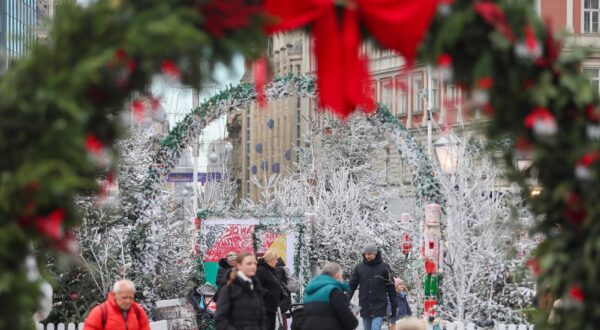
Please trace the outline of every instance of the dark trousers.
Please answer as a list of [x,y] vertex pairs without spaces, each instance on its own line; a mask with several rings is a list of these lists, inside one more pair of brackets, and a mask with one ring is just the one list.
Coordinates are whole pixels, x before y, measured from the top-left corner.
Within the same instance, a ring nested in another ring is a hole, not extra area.
[[276,320],[276,312],[271,312],[267,311],[266,314],[267,323],[267,327],[266,330],[275,330]]

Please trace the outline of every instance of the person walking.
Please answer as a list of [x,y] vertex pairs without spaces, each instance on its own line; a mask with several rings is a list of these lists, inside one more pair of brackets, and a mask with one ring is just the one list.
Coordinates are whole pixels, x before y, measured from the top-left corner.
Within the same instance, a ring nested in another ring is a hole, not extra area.
[[237,255],[235,252],[229,252],[226,258],[221,258],[218,263],[219,267],[217,274],[215,283],[220,287],[226,284],[229,278],[230,273],[236,265]]
[[341,266],[334,262],[327,262],[323,268],[321,274],[310,281],[305,289],[303,315],[303,330],[348,330],[355,329],[358,325],[358,321],[350,309],[348,301],[345,292],[349,290],[349,286],[342,282],[343,271]]
[[280,305],[285,294],[282,285],[277,277],[276,271],[275,269],[277,261],[277,255],[271,251],[267,251],[262,258],[258,260],[257,276],[265,291],[263,296],[264,300],[267,322],[266,330],[275,330],[277,322],[276,321],[277,317],[280,312]]
[[[399,278],[394,278],[396,293],[397,309],[394,318],[390,317],[390,330],[396,330],[395,325],[398,320],[408,317],[412,316],[412,312],[409,304],[407,299],[408,293],[404,281]],[[391,304],[389,304],[390,310],[391,312]]]
[[266,325],[266,320],[263,297],[263,290],[259,281],[256,276],[257,266],[257,262],[255,256],[249,253],[242,253],[237,256],[235,269],[230,272],[230,276],[227,282],[219,292],[217,308],[215,315],[215,324],[216,330],[264,330]]
[[383,262],[381,254],[376,245],[372,244],[367,244],[362,248],[363,261],[355,267],[349,283],[350,289],[348,298],[351,299],[357,288],[359,289],[359,304],[361,308],[360,312],[363,322],[364,330],[381,330],[382,325],[387,312],[387,308],[388,298],[391,303],[391,318],[395,318],[397,309],[397,302],[392,273],[388,264]]
[[288,321],[287,316],[290,311],[291,306],[292,302],[291,297],[291,292],[288,287],[288,278],[285,261],[280,256],[277,259],[275,270],[275,274],[281,285],[283,291],[283,295],[280,304],[281,313],[282,317],[281,319],[283,328],[286,329],[288,328]]
[[134,283],[129,280],[120,280],[115,283],[106,301],[93,308],[86,319],[84,325],[84,330],[151,330],[149,321],[145,311],[139,304],[134,301],[135,287]]

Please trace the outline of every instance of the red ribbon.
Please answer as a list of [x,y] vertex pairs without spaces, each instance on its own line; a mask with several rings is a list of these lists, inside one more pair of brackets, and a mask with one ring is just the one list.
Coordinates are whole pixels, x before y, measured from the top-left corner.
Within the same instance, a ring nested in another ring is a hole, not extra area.
[[364,112],[371,112],[376,106],[363,87],[369,79],[367,61],[359,53],[361,39],[360,26],[364,26],[375,40],[383,46],[402,54],[410,64],[414,60],[417,48],[434,14],[438,0],[346,0],[341,24],[339,24],[336,0],[266,0],[264,5],[267,13],[276,18],[276,22],[267,26],[267,33],[272,34],[280,31],[289,30],[312,24],[312,35],[314,39],[320,106],[324,108],[330,108],[340,116],[345,117],[358,108],[362,108]]

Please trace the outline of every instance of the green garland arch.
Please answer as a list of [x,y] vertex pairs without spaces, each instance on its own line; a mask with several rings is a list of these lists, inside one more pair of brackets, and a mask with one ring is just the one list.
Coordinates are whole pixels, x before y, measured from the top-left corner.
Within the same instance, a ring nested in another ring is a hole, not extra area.
[[[35,249],[67,249],[70,237],[68,231],[79,223],[73,203],[74,196],[98,190],[97,175],[111,171],[114,141],[121,135],[118,114],[133,92],[144,93],[153,75],[161,71],[196,87],[213,63],[231,58],[234,53],[241,52],[249,58],[256,58],[265,45],[259,1],[231,0],[233,7],[215,6],[221,1],[197,0],[112,0],[97,2],[85,9],[68,2],[60,7],[46,43],[32,45],[29,56],[17,62],[2,78],[0,85],[0,270],[0,329],[33,329],[30,312],[37,308],[41,280],[35,273],[36,266],[25,262]],[[600,321],[600,276],[595,267],[600,261],[600,195],[596,192],[600,169],[600,116],[598,95],[580,71],[584,56],[574,53],[563,54],[553,32],[535,14],[532,1],[512,0],[444,0],[421,48],[421,59],[452,74],[456,82],[471,90],[476,106],[492,114],[486,128],[489,137],[512,137],[517,148],[506,153],[508,163],[521,154],[532,154],[534,171],[511,170],[512,178],[528,191],[527,177],[535,172],[544,192],[528,201],[539,219],[536,231],[545,237],[530,264],[538,279],[538,288],[564,300],[552,323],[547,322],[547,313],[540,313],[538,327],[558,329],[593,329]],[[236,15],[236,19],[223,21],[218,17]]]
[[[193,136],[197,136],[209,123],[226,113],[236,111],[249,105],[256,100],[256,93],[253,83],[243,83],[234,87],[230,87],[213,96],[191,112],[179,123],[172,130],[162,141],[160,147],[154,155],[147,179],[144,181],[142,191],[138,200],[138,206],[132,208],[136,214],[130,215],[130,218],[143,216],[143,211],[147,209],[161,188],[164,178],[176,165],[184,148],[188,146]],[[413,179],[419,199],[429,202],[441,202],[438,183],[433,171],[431,160],[411,134],[389,111],[385,106],[378,104],[378,109],[372,120],[382,131],[393,136],[398,150],[402,155],[416,171]],[[267,86],[266,91],[269,100],[274,100],[293,95],[312,97],[316,96],[316,82],[313,76],[287,75],[282,77],[277,77]]]

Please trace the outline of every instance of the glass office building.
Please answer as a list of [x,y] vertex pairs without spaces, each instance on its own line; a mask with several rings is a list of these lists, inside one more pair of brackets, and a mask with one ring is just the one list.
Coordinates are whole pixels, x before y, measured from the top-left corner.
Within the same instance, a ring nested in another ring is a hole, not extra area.
[[24,54],[26,50],[26,45],[32,42],[36,39],[37,11],[37,0],[0,0],[0,71],[3,71],[8,65],[11,60]]

